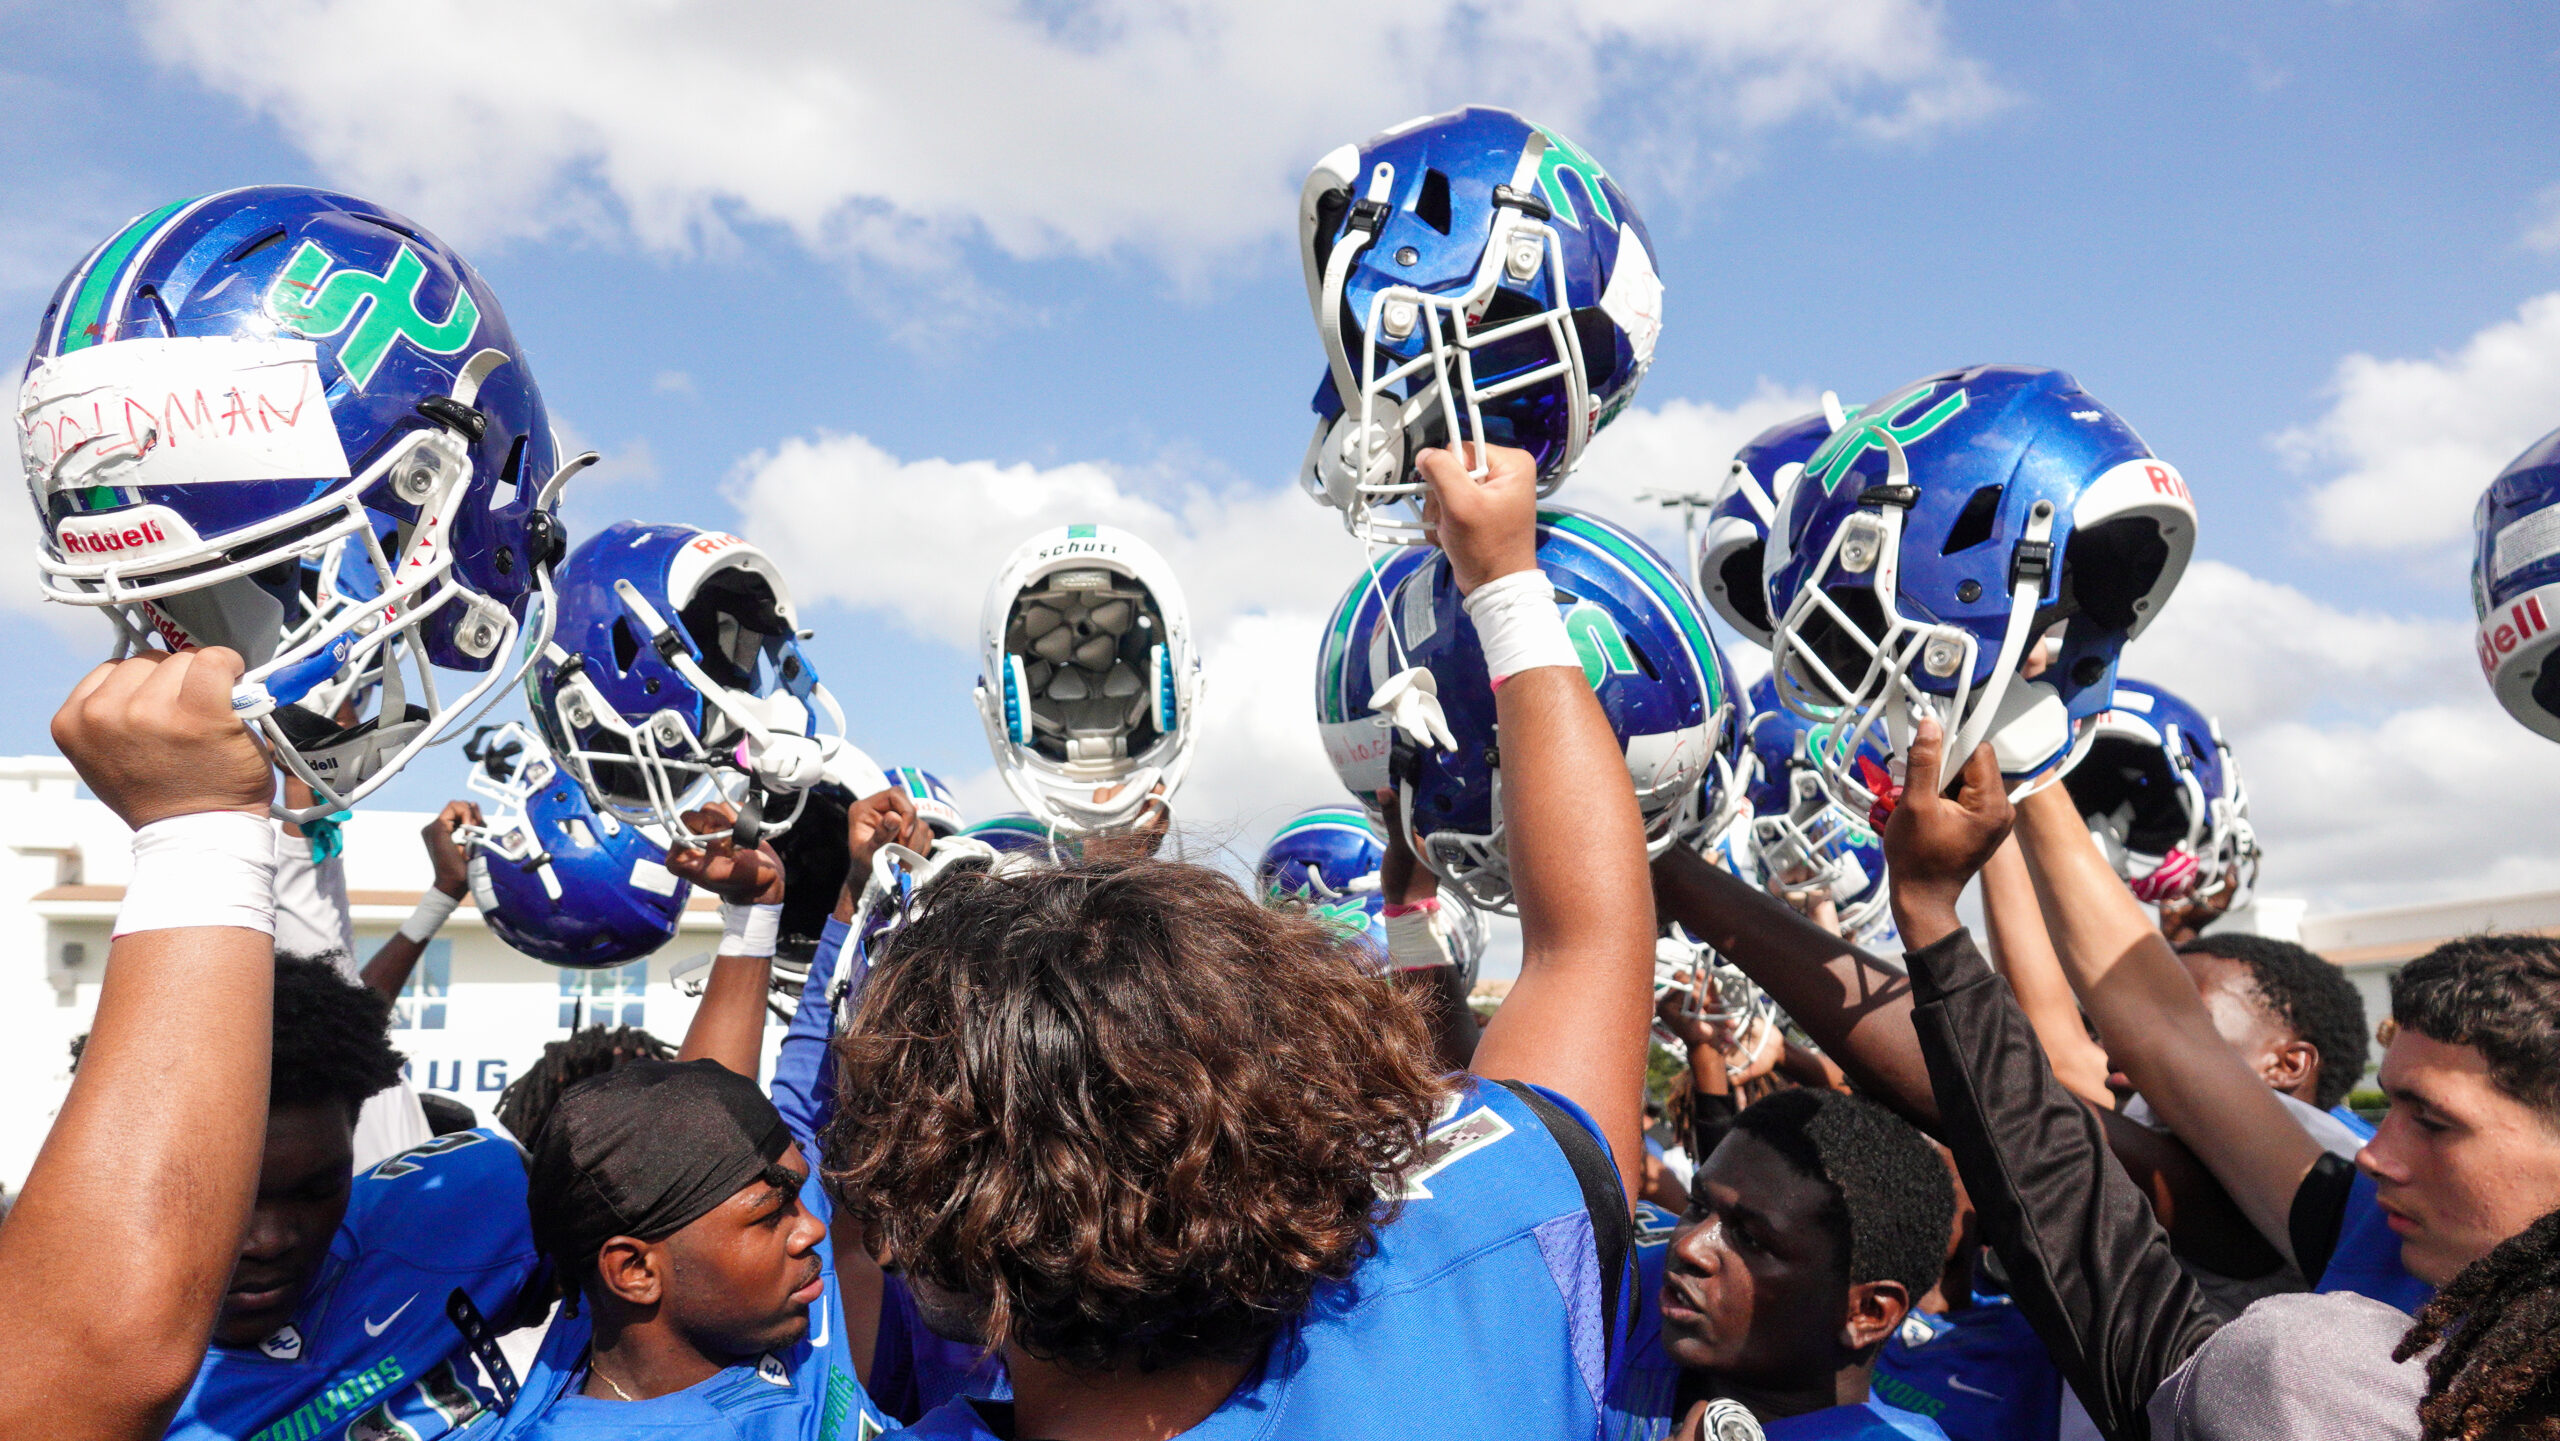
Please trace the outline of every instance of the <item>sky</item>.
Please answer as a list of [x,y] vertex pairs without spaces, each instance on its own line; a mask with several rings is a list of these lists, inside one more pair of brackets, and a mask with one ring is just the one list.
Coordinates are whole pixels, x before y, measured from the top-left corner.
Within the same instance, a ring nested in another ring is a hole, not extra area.
[[[2173,686],[2220,719],[2246,771],[2270,892],[2328,911],[2560,886],[2560,756],[2500,713],[2472,662],[2466,568],[2470,505],[2497,469],[2560,416],[2560,10],[2492,3],[1930,3],[1926,0],[1412,0],[1391,10],[1339,0],[941,0],[933,5],[467,0],[139,0],[124,7],[0,4],[0,308],[29,334],[53,285],[122,219],[173,198],[246,182],[324,183],[391,205],[464,251],[501,296],[563,434],[607,457],[569,495],[573,534],[625,517],[736,529],[779,559],[819,636],[812,653],[864,749],[951,778],[974,815],[1007,808],[971,699],[981,590],[1012,546],[1040,525],[1100,519],[1154,541],[1183,576],[1209,671],[1200,754],[1178,810],[1203,851],[1249,852],[1289,812],[1340,794],[1313,736],[1310,686],[1317,618],[1360,566],[1360,547],[1293,486],[1321,364],[1293,249],[1297,183],[1320,154],[1420,113],[1502,103],[1570,132],[1633,196],[1659,249],[1667,327],[1643,390],[1556,498],[1632,523],[1676,554],[1679,522],[1635,493],[1710,485],[1740,441],[1835,389],[1852,405],[1943,367],[2000,360],[2068,368],[2188,477],[2203,517],[2196,564],[2125,670]],[[99,620],[35,600],[32,518],[7,507],[0,538],[30,561],[1,591],[0,751],[43,751],[50,711],[106,643]],[[422,809],[459,790],[462,760],[450,750],[417,763],[373,804]]]

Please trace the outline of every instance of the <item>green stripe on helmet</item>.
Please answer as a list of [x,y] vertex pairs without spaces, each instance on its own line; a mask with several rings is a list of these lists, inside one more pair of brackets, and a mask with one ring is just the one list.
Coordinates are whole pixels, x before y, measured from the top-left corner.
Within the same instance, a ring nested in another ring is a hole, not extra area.
[[1300,816],[1283,825],[1273,836],[1273,842],[1310,830],[1337,828],[1355,829],[1375,839],[1384,841],[1364,811],[1348,806],[1324,810]]
[[191,198],[172,202],[133,220],[103,247],[82,278],[63,321],[58,353],[66,354],[100,342],[103,338],[98,332],[101,312],[116,280],[136,249],[172,215],[195,201]]
[[1722,709],[1726,703],[1722,677],[1710,658],[1716,653],[1703,619],[1685,587],[1649,550],[1631,544],[1617,533],[1573,511],[1540,509],[1538,523],[1591,542],[1635,575],[1669,612],[1689,642],[1707,694],[1706,709],[1711,712]]
[[1319,659],[1319,710],[1321,723],[1336,724],[1349,719],[1343,697],[1349,648],[1347,636],[1361,599],[1374,579],[1374,573],[1364,573],[1364,583],[1347,591],[1329,620]]

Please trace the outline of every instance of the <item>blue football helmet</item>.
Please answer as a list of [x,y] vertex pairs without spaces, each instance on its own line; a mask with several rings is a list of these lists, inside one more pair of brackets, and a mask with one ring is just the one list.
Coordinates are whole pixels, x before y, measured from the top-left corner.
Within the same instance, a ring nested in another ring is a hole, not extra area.
[[[1739,691],[1695,601],[1670,565],[1632,534],[1604,520],[1549,506],[1538,511],[1538,554],[1587,677],[1622,746],[1653,855],[1694,830],[1718,830],[1741,803],[1740,786],[1728,768],[1729,730],[1739,725]],[[1509,913],[1511,898],[1500,805],[1494,698],[1473,623],[1465,616],[1445,557],[1432,550],[1376,609],[1386,644],[1346,638],[1370,657],[1368,687],[1353,698],[1361,704],[1393,675],[1414,667],[1430,671],[1455,749],[1416,746],[1400,731],[1388,731],[1397,814],[1418,858],[1476,907]]]
[[490,802],[488,824],[461,831],[473,901],[490,930],[513,949],[547,964],[576,969],[607,969],[652,954],[674,936],[692,888],[668,870],[666,850],[636,827],[593,807],[583,789],[560,768],[536,736],[513,722],[474,738],[466,752],[475,763],[468,786]]
[[1390,518],[1379,510],[1422,495],[1412,460],[1423,449],[1469,439],[1527,450],[1536,458],[1542,496],[1564,481],[1591,437],[1631,401],[1659,336],[1662,289],[1644,226],[1625,194],[1588,155],[1556,132],[1498,108],[1472,107],[1413,122],[1330,153],[1314,167],[1301,189],[1300,248],[1309,300],[1329,366],[1312,402],[1318,418],[1301,477],[1310,495],[1341,510],[1348,528],[1365,538],[1419,543],[1419,517]]
[[1046,823],[1027,813],[1005,813],[969,826],[958,833],[962,837],[982,843],[1000,856],[1027,856],[1042,861],[1050,861],[1073,855],[1077,848],[1074,838],[1057,833]]
[[1256,867],[1256,882],[1266,902],[1303,905],[1366,941],[1379,964],[1388,958],[1380,873],[1385,857],[1385,840],[1364,810],[1335,804],[1307,808],[1282,826],[1273,836]]
[[2501,705],[2523,725],[2547,738],[2560,740],[2560,668],[2547,665],[2560,633],[2560,519],[2560,430],[2542,437],[2506,466],[2481,496],[2474,515],[2476,547],[2472,578],[2479,662]]
[[[1764,677],[1750,691],[1755,710],[1749,727],[1751,832],[1757,871],[1792,892],[1819,887],[1830,894],[1845,935],[1863,943],[1887,918],[1889,901],[1880,842],[1863,817],[1851,813],[1830,798],[1818,781],[1824,748],[1839,743],[1839,733],[1829,725],[1810,722],[1778,705],[1773,680]],[[1859,743],[1871,763],[1881,769],[1886,759],[1871,735]]]
[[[604,810],[656,828],[669,845],[700,845],[679,817],[711,799],[741,801],[741,834],[780,833],[795,818],[808,786],[837,782],[857,798],[886,787],[886,775],[844,737],[843,716],[798,643],[804,636],[780,569],[757,547],[733,535],[694,527],[622,521],[580,544],[560,569],[557,632],[527,675],[534,716],[550,746]],[[766,796],[790,797],[788,810],[762,815]]]
[[937,838],[958,834],[967,827],[951,791],[938,777],[920,767],[892,767],[887,773],[889,783],[904,791],[919,816]]
[[[1763,563],[1774,623],[1773,666],[1783,704],[1864,740],[1871,732],[1896,759],[1904,754],[1918,707],[1935,711],[1949,730],[1951,765],[1988,740],[2018,791],[2048,781],[2106,707],[2120,650],[2164,608],[2192,553],[2197,519],[2185,481],[2121,420],[2061,371],[2008,365],[1941,372],[1869,406],[1819,447],[1782,500]],[[1831,746],[1817,762],[1825,790],[1859,815],[1890,789],[1886,778],[1858,766],[1863,744]],[[2017,674],[2029,646],[2060,627],[2059,657],[2033,681]]]
[[2166,688],[2130,678],[2118,678],[2111,708],[2097,719],[2088,749],[2063,780],[2104,853],[2140,899],[2154,903],[2228,891],[2233,905],[2246,903],[2254,883],[2260,857],[2240,770],[2215,721]]
[[1737,451],[1708,512],[1708,522],[1694,558],[1699,593],[1727,624],[1765,648],[1772,643],[1772,625],[1761,573],[1766,540],[1778,503],[1812,454],[1846,420],[1835,393],[1825,391],[1822,410],[1770,427]]
[[[258,186],[174,202],[130,221],[74,267],[47,307],[21,383],[22,466],[45,534],[38,567],[49,599],[104,609],[119,629],[118,653],[147,644],[232,647],[247,663],[234,708],[318,799],[292,818],[313,819],[356,803],[426,746],[454,734],[503,692],[548,627],[551,574],[563,548],[557,494],[592,455],[562,465],[540,391],[492,291],[459,255],[412,222],[361,199],[303,187]],[[438,687],[437,668],[479,677],[457,695]]]

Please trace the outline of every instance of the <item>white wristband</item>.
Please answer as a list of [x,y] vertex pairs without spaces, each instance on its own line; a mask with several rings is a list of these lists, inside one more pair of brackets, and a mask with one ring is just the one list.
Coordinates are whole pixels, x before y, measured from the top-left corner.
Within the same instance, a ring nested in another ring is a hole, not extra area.
[[718,956],[769,960],[776,953],[782,908],[780,904],[746,904],[724,903],[721,909],[724,933]]
[[1383,917],[1388,944],[1388,970],[1395,972],[1430,970],[1453,965],[1454,959],[1449,952],[1438,901],[1436,897],[1396,910]]
[[458,906],[460,898],[431,887],[422,896],[411,914],[398,929],[398,934],[422,946],[431,940]]
[[266,816],[219,810],[172,817],[144,825],[133,837],[133,871],[111,935],[118,937],[136,932],[201,927],[236,927],[274,935],[276,840]]
[[1528,669],[1549,666],[1580,667],[1581,663],[1556,606],[1553,586],[1543,571],[1534,569],[1512,573],[1480,585],[1463,600],[1463,608],[1473,621],[1493,686],[1498,687],[1508,678]]

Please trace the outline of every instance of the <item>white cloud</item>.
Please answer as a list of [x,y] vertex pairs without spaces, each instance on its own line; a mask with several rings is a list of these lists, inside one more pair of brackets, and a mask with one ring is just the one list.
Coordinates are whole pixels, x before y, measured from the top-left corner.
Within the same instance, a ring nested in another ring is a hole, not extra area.
[[2125,657],[2124,673],[2165,684],[2220,720],[2243,770],[2266,856],[2263,892],[2311,898],[2320,910],[2342,910],[2560,886],[2560,836],[2547,821],[2560,807],[2560,752],[2507,717],[2478,675],[2464,624],[2338,609],[2223,563],[2192,565],[2167,611]]
[[269,116],[336,181],[405,206],[448,235],[537,234],[623,222],[654,246],[724,245],[736,225],[782,226],[807,245],[915,267],[942,264],[953,235],[980,235],[1014,256],[1141,251],[1186,272],[1214,253],[1284,233],[1304,169],[1325,150],[1412,115],[1491,95],[1569,128],[1605,120],[1612,107],[1681,115],[1687,127],[1672,149],[1728,151],[1770,127],[1812,121],[1888,141],[1962,124],[2006,102],[1982,64],[1955,49],[1936,0],[1527,0],[1498,8],[1447,0],[1381,6],[1347,0],[1101,0],[1037,6],[994,0],[824,6],[777,1],[452,0],[428,22],[394,0],[142,0],[137,27],[158,59]]
[[2545,255],[2560,254],[2560,185],[2552,185],[2537,193],[2527,227],[2520,237],[2520,243],[2526,248]]
[[2342,359],[2333,375],[2331,408],[2318,420],[2275,436],[2276,447],[2301,467],[2335,468],[2335,474],[2312,488],[2308,503],[2317,536],[2334,544],[2371,550],[2442,551],[2467,534],[2470,509],[2499,470],[2553,424],[2552,397],[2560,391],[2560,291],[2526,301],[2514,318],[2486,327],[2456,351],[2422,359],[2384,359],[2360,353]]

